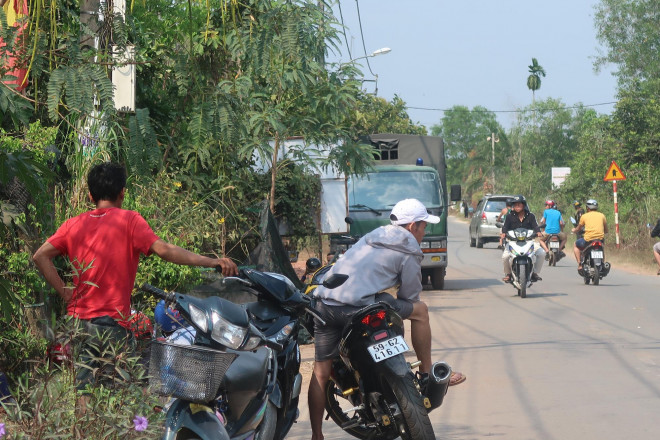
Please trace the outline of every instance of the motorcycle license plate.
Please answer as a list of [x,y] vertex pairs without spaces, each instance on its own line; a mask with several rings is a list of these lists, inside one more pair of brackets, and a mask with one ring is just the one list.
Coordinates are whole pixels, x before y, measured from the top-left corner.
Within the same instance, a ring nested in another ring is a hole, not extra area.
[[377,343],[367,347],[372,358],[375,362],[379,362],[402,353],[404,353],[410,349],[402,336],[396,336],[396,337]]
[[604,255],[603,256],[603,251],[598,251],[594,250],[592,251],[591,252],[591,258],[594,259],[598,258],[599,259],[603,259]]
[[559,249],[559,242],[555,241],[551,241],[550,244],[550,248],[555,249]]

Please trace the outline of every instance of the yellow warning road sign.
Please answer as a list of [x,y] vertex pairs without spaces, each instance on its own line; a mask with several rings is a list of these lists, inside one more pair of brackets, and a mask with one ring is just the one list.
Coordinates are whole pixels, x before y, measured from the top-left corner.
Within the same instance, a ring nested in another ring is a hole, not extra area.
[[612,162],[603,180],[607,182],[610,181],[626,180],[626,178],[619,167],[614,160]]

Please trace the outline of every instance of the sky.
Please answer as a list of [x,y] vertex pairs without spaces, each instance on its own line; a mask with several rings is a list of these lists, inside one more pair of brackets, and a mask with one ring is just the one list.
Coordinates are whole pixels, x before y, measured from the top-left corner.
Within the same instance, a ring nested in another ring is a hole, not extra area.
[[[498,121],[505,129],[510,128],[515,120],[515,110],[532,104],[532,93],[527,87],[528,68],[534,56],[546,72],[535,100],[558,99],[569,107],[576,104],[593,105],[597,113],[611,114],[614,104],[596,105],[615,102],[616,82],[610,66],[596,74],[593,67],[594,57],[604,52],[598,43],[593,19],[596,0],[560,0],[548,1],[526,0],[341,0],[332,7],[337,20],[346,26],[346,41],[341,37],[341,53],[328,57],[328,61],[346,62],[363,56],[370,53],[384,47],[392,48],[390,53],[357,61],[367,80],[377,75],[378,96],[390,100],[396,95],[405,100],[411,120],[429,128],[439,122],[443,115],[442,111],[421,109],[448,109],[455,105],[473,107],[479,105],[496,112]],[[375,93],[375,82],[366,81],[363,87],[367,92]]]

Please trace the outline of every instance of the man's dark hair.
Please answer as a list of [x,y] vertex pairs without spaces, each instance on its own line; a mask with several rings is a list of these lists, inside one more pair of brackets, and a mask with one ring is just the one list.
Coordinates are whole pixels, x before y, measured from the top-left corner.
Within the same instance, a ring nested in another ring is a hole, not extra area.
[[112,202],[116,201],[121,191],[126,185],[127,176],[124,167],[118,164],[110,162],[106,162],[94,166],[89,172],[87,180],[89,191],[93,199],[96,203],[102,200],[106,200]]

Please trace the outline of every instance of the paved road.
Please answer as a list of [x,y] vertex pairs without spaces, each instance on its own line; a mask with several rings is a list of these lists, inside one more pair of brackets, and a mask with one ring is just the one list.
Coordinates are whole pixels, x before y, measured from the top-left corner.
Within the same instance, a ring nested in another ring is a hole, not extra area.
[[[557,267],[543,267],[543,281],[532,286],[526,299],[519,298],[514,288],[502,283],[501,252],[491,243],[483,249],[469,248],[467,234],[467,224],[452,217],[450,221],[449,260],[446,289],[442,291],[425,290],[422,295],[431,310],[434,359],[446,361],[469,377],[464,384],[451,388],[442,407],[430,414],[437,438],[462,440],[492,438],[511,440],[585,440],[658,439],[660,433],[660,277],[635,275],[614,268],[599,286],[585,286],[577,274],[574,259],[567,258],[559,262]],[[305,384],[299,421],[290,432],[290,439],[310,439],[309,419],[306,404],[306,388],[314,350],[308,346],[303,349]],[[325,439],[339,439],[348,437],[329,420],[324,425]]]

